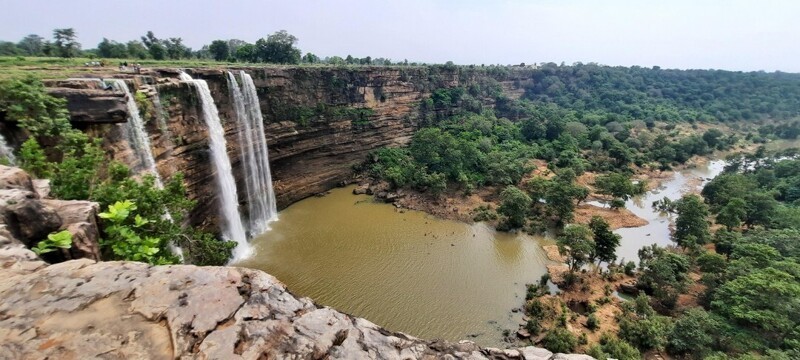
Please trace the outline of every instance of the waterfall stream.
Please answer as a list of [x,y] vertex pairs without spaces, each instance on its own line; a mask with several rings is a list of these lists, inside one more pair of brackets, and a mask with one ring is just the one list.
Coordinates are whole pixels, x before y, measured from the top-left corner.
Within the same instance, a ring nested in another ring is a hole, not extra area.
[[13,149],[9,146],[5,138],[0,133],[0,159],[5,158],[10,165],[15,165],[16,159],[13,153]]
[[[124,132],[134,154],[143,168],[154,176],[155,186],[159,189],[163,189],[163,182],[161,177],[157,170],[155,160],[151,148],[148,134],[134,97],[124,80],[116,79],[108,79],[111,85],[114,90],[124,92],[127,100],[126,104],[128,111],[128,122],[124,128]],[[183,249],[170,241],[169,249],[180,258],[183,259]],[[163,217],[172,221],[171,215],[165,210]],[[103,81],[98,78],[97,81]]]
[[222,234],[225,239],[235,241],[237,245],[233,252],[233,261],[239,260],[248,257],[251,252],[238,208],[238,198],[236,184],[233,176],[231,163],[226,151],[226,142],[223,129],[216,105],[205,80],[196,80],[182,71],[179,78],[195,88],[202,107],[203,117],[208,128],[210,138],[209,142],[218,190],[218,194],[220,198],[221,211],[224,224]]
[[143,119],[141,117],[134,95],[132,94],[124,80],[118,79],[108,79],[114,90],[124,92],[127,100],[126,104],[128,112],[128,121],[124,132],[135,156],[136,156],[142,168],[154,176],[156,185],[159,189],[163,188],[163,182],[156,168],[154,159],[150,145],[149,136],[145,128]]
[[238,132],[244,170],[249,220],[247,225],[250,236],[257,236],[268,230],[268,222],[277,219],[277,213],[268,157],[268,150],[265,136],[262,116],[255,86],[250,75],[241,70],[239,74],[242,81],[241,89],[233,73],[227,72],[228,83],[239,126]]

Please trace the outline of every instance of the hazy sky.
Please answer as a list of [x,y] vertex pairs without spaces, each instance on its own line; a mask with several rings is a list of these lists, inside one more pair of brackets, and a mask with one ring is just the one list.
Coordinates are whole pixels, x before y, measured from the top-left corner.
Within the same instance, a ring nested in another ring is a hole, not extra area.
[[800,72],[800,0],[719,0],[622,1],[612,0],[430,0],[383,1],[379,0],[238,1],[184,0],[83,1],[79,0],[0,0],[0,39],[15,41],[32,32],[49,38],[52,28],[74,27],[84,48],[94,48],[103,37],[119,41],[136,39],[150,29],[159,37],[182,37],[187,45],[195,49],[215,39],[237,38],[251,42],[283,28],[300,39],[299,48],[323,56],[339,55],[368,56],[442,63],[451,60],[459,64],[501,64],[543,62],[595,62],[611,65],[658,65],[671,68],[706,68]]

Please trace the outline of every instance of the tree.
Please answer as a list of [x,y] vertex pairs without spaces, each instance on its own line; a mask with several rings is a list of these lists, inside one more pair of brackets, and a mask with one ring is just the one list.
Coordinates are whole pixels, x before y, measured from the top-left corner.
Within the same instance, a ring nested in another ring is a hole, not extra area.
[[724,136],[723,132],[715,128],[713,128],[706,131],[702,136],[703,139],[711,149],[719,147],[721,143],[720,139]]
[[320,62],[320,58],[314,54],[309,52],[304,55],[301,62],[311,64],[318,63]]
[[716,223],[723,225],[729,230],[739,227],[747,214],[747,204],[742,198],[733,198],[724,206],[720,210],[716,217]]
[[247,43],[242,45],[236,50],[234,55],[237,61],[244,62],[257,62],[256,51],[256,47],[252,44]]
[[97,55],[104,58],[124,58],[128,57],[127,48],[125,44],[118,43],[115,41],[111,41],[106,38],[102,38],[104,39],[98,44],[97,49]]
[[512,185],[507,186],[501,194],[502,203],[497,212],[503,215],[507,218],[506,224],[511,228],[523,227],[532,202],[531,198],[524,192],[518,188]]
[[142,42],[136,40],[132,40],[126,44],[127,52],[130,57],[140,59],[145,59],[149,56],[149,52]]
[[148,31],[145,36],[141,37],[142,42],[147,49],[153,59],[158,60],[164,60],[167,56],[167,51],[161,40],[156,37],[152,31]]
[[649,303],[648,296],[641,294],[632,302],[627,302],[623,304],[623,312],[618,318],[620,328],[619,333],[619,337],[642,350],[655,349],[663,349],[667,343],[668,339],[668,335],[672,332],[672,323],[670,318],[663,316],[657,315]]
[[546,334],[542,341],[542,345],[550,351],[558,353],[569,353],[573,351],[577,345],[577,338],[569,331],[563,328],[554,328]]
[[300,62],[301,56],[301,51],[293,45],[297,44],[298,39],[284,30],[279,31],[270,35],[265,39],[263,38],[258,40],[255,45],[255,52],[258,59],[263,62],[282,64],[296,64]]
[[694,194],[690,194],[684,196],[676,202],[675,208],[678,215],[675,224],[675,231],[673,235],[674,241],[681,247],[686,248],[707,243],[710,238],[709,228],[707,218],[709,214],[708,208],[700,197]]
[[640,260],[641,274],[638,280],[638,286],[644,289],[648,294],[652,294],[661,304],[669,308],[673,307],[677,300],[677,296],[681,293],[685,291],[688,284],[688,274],[690,266],[689,260],[686,256],[667,251],[655,246],[651,248],[644,248],[639,252]]
[[747,203],[746,210],[747,214],[743,222],[749,227],[760,225],[765,227],[769,227],[773,218],[776,214],[779,203],[772,194],[761,192],[752,192],[751,189],[744,199]]
[[601,217],[597,216],[593,216],[589,224],[589,227],[594,235],[594,257],[598,262],[598,268],[601,262],[611,263],[616,260],[616,249],[620,244],[621,236],[612,232],[608,223]]
[[30,34],[23,38],[17,45],[18,48],[23,51],[26,55],[31,56],[38,56],[43,55],[44,38],[38,35],[34,34]]
[[20,49],[18,49],[17,45],[12,42],[2,41],[0,41],[0,56],[15,56],[20,54]]
[[612,196],[614,198],[619,198],[626,201],[631,196],[641,193],[638,186],[634,185],[631,181],[628,175],[620,173],[608,173],[610,174],[598,176],[595,180],[594,185],[600,194]]
[[171,38],[162,41],[166,51],[167,56],[171,59],[175,60],[185,58],[190,58],[192,53],[190,48],[186,47],[182,42],[182,38]]
[[774,268],[769,267],[764,269],[757,269],[724,284],[715,292],[714,299],[711,303],[712,310],[727,317],[736,322],[761,330],[771,337],[783,336],[793,330],[800,321],[800,282],[797,277]]
[[713,335],[720,326],[714,318],[701,308],[692,308],[688,310],[676,321],[668,339],[667,348],[671,353],[681,355],[691,354],[693,358],[701,359],[712,350],[709,348],[713,345],[714,339]]
[[213,40],[209,47],[209,51],[211,52],[212,56],[215,61],[224,61],[228,59],[230,55],[229,43],[224,40]]
[[77,56],[80,50],[80,44],[76,41],[77,37],[77,34],[73,28],[66,28],[62,29],[53,29],[54,45],[60,57],[69,58]]
[[592,255],[595,250],[595,246],[592,240],[592,232],[587,226],[578,224],[570,224],[565,227],[563,233],[558,237],[557,241],[560,253],[566,254],[571,273],[575,271],[588,262],[592,261]]

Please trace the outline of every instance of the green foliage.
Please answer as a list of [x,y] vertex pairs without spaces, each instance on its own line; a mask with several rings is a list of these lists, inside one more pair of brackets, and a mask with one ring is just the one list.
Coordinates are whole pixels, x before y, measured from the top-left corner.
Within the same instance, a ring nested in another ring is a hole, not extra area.
[[641,359],[641,355],[638,349],[623,340],[604,333],[600,339],[600,343],[593,346],[587,351],[587,354],[597,359],[607,359],[611,358],[621,360],[637,360]]
[[616,259],[616,249],[620,244],[621,236],[612,232],[608,223],[601,217],[597,216],[593,216],[589,223],[589,227],[593,234],[594,246],[594,257],[598,262],[598,267],[600,262],[613,263]]
[[498,217],[497,213],[490,207],[485,205],[482,205],[477,208],[473,210],[473,220],[477,222],[486,221],[496,220]]
[[668,336],[672,331],[673,325],[670,318],[656,314],[652,308],[648,303],[648,299],[646,295],[639,295],[633,304],[628,303],[624,303],[623,308],[623,312],[618,316],[618,320],[620,328],[619,335],[622,339],[642,350],[655,349],[659,350],[664,349],[668,340]]
[[517,187],[510,185],[504,189],[500,196],[501,198],[501,204],[497,212],[506,218],[505,224],[509,228],[517,228],[525,225],[525,220],[529,211],[532,201],[528,195]]
[[626,200],[632,196],[644,193],[644,189],[643,185],[635,184],[631,181],[629,175],[621,173],[610,173],[610,174],[598,176],[595,180],[594,185],[598,192],[601,194],[610,196],[616,199]]
[[591,64],[578,64],[571,66],[562,66],[552,63],[543,65],[532,74],[533,80],[526,87],[525,97],[541,104],[553,103],[566,108],[582,110],[587,113],[607,114],[623,121],[630,119],[652,119],[664,121],[686,121],[715,119],[719,121],[750,120],[769,117],[786,119],[797,116],[800,105],[800,90],[793,74],[775,73],[744,73],[714,70],[690,70],[686,71],[636,67],[614,67]]
[[223,61],[227,60],[230,56],[230,51],[228,41],[222,40],[214,40],[209,46],[209,51],[211,52],[212,56],[215,61]]
[[688,248],[707,243],[710,239],[709,225],[707,219],[709,215],[708,208],[703,202],[702,198],[694,194],[685,195],[679,200],[675,202],[676,212],[678,216],[675,222],[675,231],[673,235],[673,240],[680,246],[684,248]]
[[143,218],[138,214],[132,217],[128,217],[137,209],[133,202],[129,201],[123,202],[117,202],[108,206],[107,212],[101,212],[98,216],[103,219],[107,220],[110,225],[105,227],[106,238],[101,242],[103,246],[106,246],[111,248],[115,256],[121,259],[146,262],[152,264],[165,264],[171,262],[166,258],[159,256],[161,239],[148,236],[141,237],[135,229],[143,227],[151,221]]
[[700,308],[693,308],[688,310],[675,322],[674,327],[669,336],[667,347],[670,353],[682,355],[697,359],[701,359],[710,352],[711,348],[715,339],[714,336],[719,326],[714,318],[713,318],[704,310]]
[[587,328],[593,331],[599,328],[600,324],[600,320],[597,318],[595,314],[589,314],[587,318],[587,322],[586,324]]
[[762,330],[768,337],[778,337],[788,333],[800,322],[800,283],[798,276],[770,267],[763,269],[759,269],[736,278],[722,285],[715,293],[714,299],[711,304],[714,311],[740,324]]
[[559,247],[559,251],[567,256],[569,266],[572,273],[577,270],[583,265],[592,261],[592,257],[595,250],[595,245],[593,241],[593,235],[590,229],[586,225],[570,224],[565,227],[562,234],[558,237],[557,242]]
[[690,261],[686,256],[668,251],[654,245],[651,247],[645,247],[639,251],[641,272],[638,282],[638,286],[645,290],[648,294],[652,294],[662,305],[668,308],[672,308],[676,303],[678,295],[686,290],[689,281],[688,274],[690,267]]
[[267,36],[267,38],[262,38],[256,41],[253,52],[254,59],[247,59],[253,61],[282,64],[296,64],[300,62],[301,56],[301,51],[293,45],[297,44],[298,39],[284,30],[281,30]]
[[49,234],[46,239],[39,242],[35,247],[31,248],[32,251],[38,255],[40,255],[54,251],[59,248],[62,249],[69,249],[72,244],[72,235],[68,230],[64,230],[59,232]]
[[543,347],[555,353],[572,353],[578,344],[578,340],[572,333],[565,329],[559,327],[551,330],[544,336],[541,343]]

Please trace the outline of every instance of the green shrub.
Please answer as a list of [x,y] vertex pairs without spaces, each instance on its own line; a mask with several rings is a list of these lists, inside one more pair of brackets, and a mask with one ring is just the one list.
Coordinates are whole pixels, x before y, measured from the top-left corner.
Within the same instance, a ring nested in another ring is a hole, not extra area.
[[578,339],[574,335],[564,328],[556,328],[549,331],[542,340],[543,347],[555,353],[569,353],[574,351],[578,343]]
[[599,328],[600,324],[600,322],[598,318],[593,313],[589,315],[587,319],[587,328],[593,331]]
[[63,249],[69,249],[72,244],[72,235],[68,230],[64,230],[59,232],[49,234],[46,239],[39,242],[35,247],[31,248],[32,251],[38,255],[40,255],[54,251],[58,248]]

